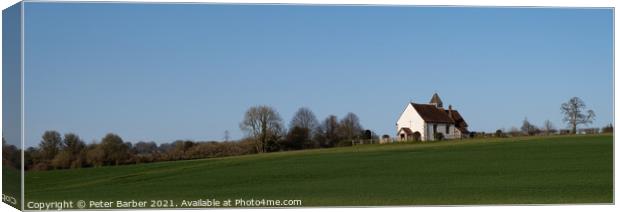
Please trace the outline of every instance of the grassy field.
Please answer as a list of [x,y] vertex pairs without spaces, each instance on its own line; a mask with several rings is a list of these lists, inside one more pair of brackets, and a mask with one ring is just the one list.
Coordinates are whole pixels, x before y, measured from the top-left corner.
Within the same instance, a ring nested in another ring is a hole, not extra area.
[[242,198],[267,199],[301,199],[304,206],[367,206],[384,205],[515,204],[576,203],[611,203],[613,195],[613,139],[611,135],[569,136],[527,138],[448,141],[432,143],[372,145],[303,151],[274,153],[223,158],[84,169],[31,172],[26,173],[26,201],[77,200],[173,200],[178,208],[180,201],[213,198],[221,200]]
[[10,196],[13,198],[15,198],[16,204],[8,201],[3,201],[8,204],[15,207],[18,207],[22,204],[18,201],[21,197],[21,179],[20,170],[4,166],[2,168],[2,193]]

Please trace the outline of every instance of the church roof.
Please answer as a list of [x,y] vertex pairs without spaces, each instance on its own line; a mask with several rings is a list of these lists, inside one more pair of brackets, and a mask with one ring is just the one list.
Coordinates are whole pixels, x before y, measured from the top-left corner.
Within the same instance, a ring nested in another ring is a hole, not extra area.
[[413,134],[413,132],[410,128],[406,127],[404,127],[400,129],[398,133],[400,133],[400,131],[404,131],[407,135],[409,135]]
[[444,112],[444,110],[437,107],[437,106],[430,104],[423,104],[411,103],[411,104],[425,122],[436,123],[455,123],[455,122],[452,118],[448,116],[448,113]]
[[[461,132],[466,133],[469,131],[467,129],[468,125],[457,110],[452,110],[451,113],[451,118],[455,121],[455,125]],[[445,113],[450,114],[450,110],[445,110]]]
[[441,99],[440,98],[437,93],[434,93],[430,101],[430,104],[434,104],[441,108],[442,106],[443,108],[443,103]]

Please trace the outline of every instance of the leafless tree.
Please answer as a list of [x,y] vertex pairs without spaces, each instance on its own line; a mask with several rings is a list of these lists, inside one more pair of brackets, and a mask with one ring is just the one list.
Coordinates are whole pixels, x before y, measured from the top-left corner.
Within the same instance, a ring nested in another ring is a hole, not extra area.
[[517,136],[520,134],[521,134],[521,132],[518,128],[513,126],[510,130],[509,133],[512,137],[516,137]]
[[314,114],[310,109],[303,107],[298,109],[291,121],[290,124],[289,128],[291,129],[295,127],[303,128],[306,129],[313,130],[318,126],[318,122],[315,115]]
[[286,141],[284,144],[289,149],[313,148],[319,145],[314,138],[317,131],[317,128],[319,125],[315,115],[310,109],[303,107],[298,109],[298,110],[293,117],[290,123],[289,130]]
[[525,118],[522,125],[521,130],[524,133],[528,135],[533,135],[537,133],[539,131],[537,127],[529,122],[527,119],[528,118]]
[[595,118],[595,113],[591,110],[586,111],[586,105],[584,101],[577,97],[572,97],[569,101],[562,104],[561,107],[561,111],[564,116],[563,121],[569,125],[572,129],[571,133],[576,134],[577,130],[577,126],[582,124],[587,125],[591,123]]
[[556,131],[556,130],[553,124],[550,120],[546,120],[543,125],[543,129],[545,133],[546,134],[548,135]]
[[254,140],[255,144],[256,151],[260,153],[266,152],[267,148],[267,143],[271,140],[273,140],[281,135],[283,130],[282,120],[280,116],[276,110],[268,106],[255,106],[247,110],[245,114],[244,119],[240,125],[241,130],[245,131],[248,135],[250,137]]
[[338,132],[339,127],[338,118],[334,115],[330,115],[322,122],[321,123],[317,130],[316,139],[321,147],[331,147],[335,146],[340,139]]
[[359,119],[357,115],[353,113],[349,113],[340,121],[339,128],[339,134],[341,134],[342,138],[350,140],[353,139],[358,138],[361,134],[363,129],[359,121]]
[[228,130],[225,130],[224,133],[224,138],[225,142],[228,142],[230,138],[230,135]]

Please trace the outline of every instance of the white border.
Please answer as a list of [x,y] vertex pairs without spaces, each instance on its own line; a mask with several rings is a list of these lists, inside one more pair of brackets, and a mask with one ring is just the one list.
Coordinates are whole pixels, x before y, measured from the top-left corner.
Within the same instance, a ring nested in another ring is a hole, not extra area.
[[[199,0],[127,0],[120,1],[100,0],[61,0],[55,2],[90,2],[94,3],[117,2],[156,3],[241,3],[286,4],[329,4],[334,5],[351,4],[362,5],[366,4],[375,5],[409,5],[432,6],[493,6],[542,7],[600,7],[615,8],[619,1],[607,0],[215,0],[211,1]],[[584,211],[588,210],[601,211],[617,211],[617,206],[613,205],[559,205],[537,206],[483,206],[437,207],[384,207],[362,208],[313,208],[291,209],[210,209],[208,210],[223,211],[280,211],[380,211],[386,210],[393,211],[447,211],[451,210],[479,212],[503,210],[502,212],[522,211],[526,210],[531,211]],[[0,6],[4,9],[18,2],[18,0],[1,0]],[[619,37],[614,33],[614,73],[613,78],[614,82],[618,79],[615,73],[615,62],[618,58],[616,53],[615,40]],[[618,109],[615,96],[616,92],[616,87],[614,83],[614,123],[620,123],[615,111]],[[614,172],[614,202],[618,203],[617,195],[615,195],[617,188],[616,184],[618,177]],[[0,210],[18,211],[7,205],[1,203]],[[22,139],[23,137],[24,118],[23,109],[23,92],[22,94]],[[55,1],[33,0],[25,0],[28,2],[53,2]],[[614,157],[614,170],[616,170],[618,157]],[[614,14],[614,32],[618,21]],[[22,62],[21,67],[23,68],[23,51],[24,44],[22,38]],[[614,155],[619,146],[614,144]],[[23,69],[22,70],[22,86],[24,86],[23,75]],[[162,211],[160,210],[139,210],[142,211]],[[168,211],[188,211],[186,210],[165,210]],[[24,13],[22,4],[22,22]],[[620,132],[616,127],[615,134]],[[22,23],[22,37],[23,35],[23,21]],[[614,142],[618,141],[614,135]],[[0,110],[2,101],[0,97]],[[0,85],[2,78],[0,73]],[[125,210],[114,210],[117,211],[127,211]],[[0,94],[2,89],[0,86]]]

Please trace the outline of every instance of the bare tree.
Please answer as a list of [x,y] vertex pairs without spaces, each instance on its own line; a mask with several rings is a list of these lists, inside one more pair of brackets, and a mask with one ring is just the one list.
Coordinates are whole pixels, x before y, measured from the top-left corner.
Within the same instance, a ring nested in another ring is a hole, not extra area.
[[539,132],[539,130],[536,126],[532,124],[525,118],[521,127],[521,131],[526,134],[529,135],[533,135]]
[[228,130],[225,130],[224,133],[224,138],[225,142],[228,142],[230,138],[230,135]]
[[582,124],[587,125],[591,123],[595,118],[595,113],[591,110],[586,111],[586,105],[584,101],[577,97],[572,97],[569,101],[562,104],[561,107],[561,111],[564,116],[563,121],[567,123],[571,128],[574,135],[577,131],[577,126]]
[[359,119],[357,115],[353,113],[349,113],[340,121],[339,128],[339,134],[341,134],[342,138],[350,140],[357,138],[361,135],[363,129],[360,123],[359,124]]
[[323,147],[331,147],[336,145],[336,144],[340,139],[338,132],[339,127],[338,118],[334,115],[330,115],[323,121],[319,127],[318,127],[316,136],[320,146]]
[[318,122],[315,115],[314,114],[310,109],[303,107],[301,109],[300,107],[291,120],[289,128],[291,129],[295,127],[303,128],[306,129],[313,130],[318,126]]
[[318,125],[319,125],[315,115],[310,109],[303,107],[298,109],[298,110],[293,117],[290,123],[289,130],[286,141],[284,145],[289,149],[313,148],[319,145],[315,142],[314,135],[316,134]]
[[268,106],[255,106],[247,110],[245,114],[244,119],[240,125],[241,130],[245,131],[254,141],[256,150],[258,153],[266,152],[267,148],[267,143],[271,140],[273,140],[280,136],[283,130],[282,120],[278,112],[274,109]]
[[520,133],[521,135],[521,131],[518,128],[513,126],[513,127],[510,128],[509,134],[513,137],[515,137],[519,135]]
[[550,120],[546,120],[543,125],[543,129],[545,133],[546,134],[548,135],[556,131],[555,127],[554,126]]

